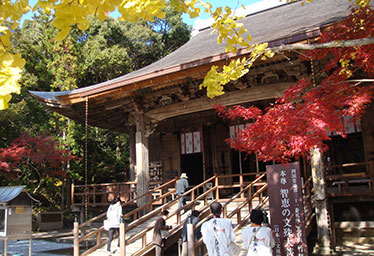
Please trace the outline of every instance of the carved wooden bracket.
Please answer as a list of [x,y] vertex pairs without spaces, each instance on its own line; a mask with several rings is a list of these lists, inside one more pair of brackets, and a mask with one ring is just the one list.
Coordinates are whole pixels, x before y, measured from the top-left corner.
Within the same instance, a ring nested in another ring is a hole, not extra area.
[[[142,127],[144,127],[140,129],[142,130],[145,137],[149,137],[155,130],[158,125],[158,120],[147,117],[142,113],[134,113],[129,115],[128,122],[129,122],[128,126],[135,126],[139,125]],[[144,122],[140,124],[139,123],[139,122]]]
[[151,119],[147,118],[145,123],[144,134],[145,137],[149,137],[151,134],[155,132],[156,128],[158,125],[158,123],[156,119]]

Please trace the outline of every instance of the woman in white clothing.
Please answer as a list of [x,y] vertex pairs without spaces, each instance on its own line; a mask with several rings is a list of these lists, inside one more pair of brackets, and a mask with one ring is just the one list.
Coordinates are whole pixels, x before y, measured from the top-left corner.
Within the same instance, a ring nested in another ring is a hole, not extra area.
[[247,256],[257,255],[266,256],[272,256],[272,248],[274,247],[275,243],[271,229],[268,227],[261,226],[264,219],[264,213],[260,210],[255,209],[251,211],[250,219],[251,221],[250,227],[246,228],[242,231],[242,237],[243,243],[245,247],[248,251],[247,252]]
[[[121,201],[118,197],[112,201],[112,202],[107,211],[107,217],[109,229],[109,238],[107,246],[107,254],[108,256],[112,255],[111,252],[111,243],[113,239],[114,233],[116,231],[117,231],[119,236],[120,219],[122,215],[122,208]],[[120,245],[120,237],[118,237],[118,248]]]

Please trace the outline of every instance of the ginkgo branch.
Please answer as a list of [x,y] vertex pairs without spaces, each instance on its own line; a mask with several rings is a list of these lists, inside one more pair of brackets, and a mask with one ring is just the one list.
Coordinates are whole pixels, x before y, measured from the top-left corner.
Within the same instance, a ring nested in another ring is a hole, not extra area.
[[269,48],[271,50],[275,52],[294,50],[311,50],[331,48],[348,47],[355,47],[367,45],[372,44],[374,44],[374,38],[372,37],[368,37],[370,38],[365,38],[349,40],[345,40],[333,41],[325,43],[307,44],[298,43],[286,45],[283,45],[275,47]]

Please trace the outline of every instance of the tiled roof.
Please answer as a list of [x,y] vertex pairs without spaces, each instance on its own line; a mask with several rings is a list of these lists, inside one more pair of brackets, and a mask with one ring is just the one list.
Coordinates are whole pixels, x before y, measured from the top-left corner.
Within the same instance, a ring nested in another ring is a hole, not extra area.
[[[350,14],[350,3],[346,0],[314,0],[313,2],[302,6],[300,2],[295,2],[279,6],[274,8],[249,15],[241,21],[249,32],[253,39],[253,43],[269,42],[273,45],[285,43],[284,39],[306,33],[326,26],[344,18]],[[138,77],[140,80],[144,76],[150,74],[157,75],[172,67],[186,68],[192,65],[199,65],[199,60],[209,61],[212,56],[224,55],[224,44],[217,45],[217,34],[213,33],[211,28],[202,30],[183,46],[165,57],[154,63],[141,69],[109,81],[94,85],[69,91],[61,92],[42,92],[30,91],[33,95],[44,101],[52,102],[56,102],[59,96],[87,93],[91,90],[103,89],[107,86],[114,84],[121,86],[131,79]],[[226,58],[227,56],[221,57]]]

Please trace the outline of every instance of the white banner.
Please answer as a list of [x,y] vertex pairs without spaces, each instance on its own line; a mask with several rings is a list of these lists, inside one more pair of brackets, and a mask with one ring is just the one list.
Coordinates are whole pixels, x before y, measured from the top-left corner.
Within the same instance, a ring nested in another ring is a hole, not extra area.
[[186,150],[186,154],[190,154],[193,153],[193,138],[192,133],[186,133],[185,136]]
[[201,136],[200,132],[193,132],[193,141],[194,153],[200,153],[202,151],[201,148]]
[[201,135],[200,131],[196,131],[198,132],[194,132],[181,134],[181,154],[187,154],[198,153],[202,152]]
[[181,154],[186,154],[186,149],[185,138],[185,134],[181,134]]

